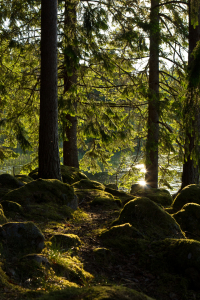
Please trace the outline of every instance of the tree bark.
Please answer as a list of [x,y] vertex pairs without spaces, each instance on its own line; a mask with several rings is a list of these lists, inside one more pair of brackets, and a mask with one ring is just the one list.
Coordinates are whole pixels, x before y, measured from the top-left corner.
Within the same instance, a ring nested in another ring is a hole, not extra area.
[[[195,141],[197,137],[195,135],[195,128],[199,123],[199,109],[197,105],[195,108],[195,94],[190,81],[188,83],[188,88],[187,103],[185,109],[186,119],[187,121],[185,122],[186,126],[185,133],[184,158],[181,189],[190,184],[195,184],[199,183],[199,166],[198,162],[194,161],[194,157],[191,157],[191,153],[195,151],[196,153],[199,152],[199,146],[197,146]],[[197,25],[195,28],[191,24],[191,19],[190,0],[189,3],[189,41],[188,64],[189,70],[192,63],[194,58],[193,59],[192,53],[197,43],[200,39],[200,25]],[[200,23],[200,11],[198,18]]]
[[149,71],[149,88],[148,111],[148,124],[147,122],[148,130],[146,146],[146,170],[145,179],[148,185],[154,188],[158,188],[158,149],[159,127],[159,39],[160,41],[159,32],[159,9],[158,5],[160,0],[151,0],[150,28],[150,48]]
[[39,177],[49,179],[61,179],[58,139],[58,113],[57,90],[57,0],[42,0],[41,3],[41,76],[40,99],[40,115],[39,138]]
[[[63,161],[64,165],[70,166],[74,167],[79,168],[78,154],[77,141],[77,116],[72,116],[68,113],[66,116],[66,121],[65,132],[66,140],[63,141]],[[66,38],[66,47],[71,40],[72,45],[70,45],[75,52],[77,52],[73,44],[75,38],[76,32],[76,8],[77,2],[73,0],[65,0],[65,31],[68,36]],[[67,65],[65,66],[64,75],[64,93],[67,93],[73,85],[76,85],[77,81],[76,67],[74,65],[73,58],[70,59],[68,58],[67,62],[71,64],[70,69],[72,71],[72,75],[69,76],[67,70]],[[77,106],[76,103],[73,103],[75,111]]]

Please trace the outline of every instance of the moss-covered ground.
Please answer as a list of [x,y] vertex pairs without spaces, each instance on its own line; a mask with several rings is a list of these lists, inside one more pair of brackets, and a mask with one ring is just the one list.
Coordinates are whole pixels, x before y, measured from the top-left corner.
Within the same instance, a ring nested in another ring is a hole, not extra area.
[[[29,212],[5,215],[9,221],[33,221],[45,236],[45,247],[40,255],[48,259],[48,263],[39,263],[28,255],[19,261],[14,258],[10,262],[5,260],[1,250],[0,260],[0,300],[32,300],[36,299],[43,300],[134,300],[200,300],[200,287],[191,285],[186,274],[181,269],[179,273],[168,264],[168,259],[172,263],[174,258],[178,266],[182,255],[186,259],[192,259],[190,245],[186,253],[179,252],[179,244],[176,239],[162,242],[154,241],[143,238],[143,234],[129,224],[120,227],[119,237],[113,232],[109,239],[113,241],[110,245],[101,238],[102,233],[112,226],[113,222],[119,218],[122,209],[119,205],[113,206],[92,205],[87,201],[82,201],[76,211],[70,210],[60,211],[56,204],[38,204]],[[54,244],[50,241],[55,234],[75,235],[80,238],[81,243],[72,247],[66,251],[62,244]],[[165,255],[166,247],[170,247],[170,251],[176,252],[180,257],[177,261],[173,255]],[[188,272],[192,277],[191,267]],[[186,239],[180,242],[186,244]],[[199,244],[194,244],[197,249]]]

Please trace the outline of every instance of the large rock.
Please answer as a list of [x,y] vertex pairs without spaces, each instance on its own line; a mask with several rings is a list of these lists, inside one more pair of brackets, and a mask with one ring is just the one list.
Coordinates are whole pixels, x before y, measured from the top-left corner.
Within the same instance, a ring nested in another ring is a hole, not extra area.
[[191,184],[182,189],[178,194],[174,200],[173,205],[173,209],[176,211],[180,210],[185,204],[190,203],[195,203],[200,205],[200,185],[198,184]]
[[27,287],[36,281],[36,277],[38,281],[38,282],[43,278],[45,278],[50,270],[51,265],[48,259],[43,255],[34,253],[35,254],[29,254],[25,255],[22,257],[16,262],[15,263],[10,271],[11,271],[12,277],[13,279],[13,276],[16,281],[20,282],[20,285]]
[[106,192],[102,190],[94,189],[75,189],[75,192],[78,197],[79,203],[87,203],[94,206],[97,205],[101,206],[103,209],[103,207],[108,208],[116,208],[120,206],[121,206],[121,200]]
[[104,239],[112,239],[113,237],[118,239],[121,237],[139,238],[144,238],[144,236],[135,228],[130,224],[129,223],[125,223],[125,224],[113,226],[109,229],[104,231],[100,236]]
[[0,177],[0,199],[2,199],[2,197],[11,191],[20,187],[24,185],[24,183],[20,181],[13,176],[9,174],[1,174]]
[[21,205],[15,202],[11,201],[1,201],[1,204],[3,208],[4,212],[7,218],[8,217],[15,217],[16,214],[21,214],[23,213],[23,209]]
[[4,212],[1,205],[0,206],[0,224],[3,224],[7,222],[7,218],[5,217]]
[[[64,183],[72,184],[76,182],[81,180],[82,179],[88,179],[88,178],[84,173],[80,172],[78,168],[67,166],[61,165],[60,168],[61,168],[61,172],[62,178]],[[30,177],[34,179],[38,179],[39,178],[38,173],[38,168],[36,168],[36,169],[30,172],[29,175]]]
[[111,194],[116,197],[117,197],[121,200],[123,205],[125,204],[134,198],[136,197],[123,191],[117,190],[110,187],[106,186],[105,191],[106,192]]
[[186,239],[172,239],[168,238],[170,239],[161,240],[151,243],[151,268],[157,271],[157,273],[165,271],[171,273],[181,274],[183,276],[187,278],[191,288],[200,290],[200,242],[194,240]]
[[130,254],[135,252],[134,251],[142,252],[144,247],[145,249],[146,247],[146,241],[141,233],[129,223],[124,223],[126,224],[118,225],[114,226],[109,229],[104,231],[100,234],[100,238],[103,242],[103,244],[109,247],[113,247],[116,248],[126,255],[126,254]]
[[101,264],[105,264],[108,265],[113,259],[112,251],[110,249],[104,248],[95,248],[94,250],[93,248],[93,253],[95,261]]
[[115,189],[113,190],[118,190],[118,186],[117,185],[113,183],[108,183],[110,184],[104,184],[106,188]]
[[0,282],[1,296],[0,296],[2,300],[9,299],[8,296],[4,297],[4,295],[2,298],[3,292],[4,291],[2,290],[7,291],[6,295],[9,291],[11,292],[15,288],[13,284],[12,284],[10,279],[3,269],[1,268],[3,267],[1,263],[0,266]]
[[152,240],[157,239],[163,239],[168,237],[179,238],[185,238],[184,233],[182,232],[180,227],[172,216],[166,212],[159,206],[155,203],[149,199],[145,197],[138,197],[126,204],[121,212],[120,216],[119,216],[118,220],[114,221],[112,225],[118,225],[120,224],[129,223],[145,236]]
[[188,237],[192,238],[196,240],[200,240],[200,205],[199,205],[195,203],[188,203],[183,206],[181,210],[174,214],[173,215],[173,216],[177,222],[181,227],[182,230],[186,232],[187,237]]
[[72,185],[74,188],[81,189],[93,189],[104,190],[105,188],[106,187],[102,184],[96,181],[94,181],[87,179],[81,179],[80,181],[75,183]]
[[162,189],[151,188],[147,186],[142,186],[138,184],[133,184],[135,185],[132,185],[130,194],[134,195],[135,196],[143,196],[148,198],[158,204],[160,204],[163,206],[169,206],[172,204],[173,200],[172,196],[170,194],[168,190]]
[[68,166],[61,165],[61,172],[63,180],[63,182],[70,184],[72,184],[76,182],[81,180],[82,179],[88,179],[88,177],[77,168]]
[[0,188],[4,188],[15,189],[20,187],[24,185],[23,183],[18,180],[13,176],[9,174],[1,174],[0,177]]
[[25,184],[30,182],[34,180],[34,179],[27,175],[19,174],[20,175],[15,175],[15,178],[21,182]]
[[39,179],[31,182],[22,187],[10,192],[3,197],[2,201],[6,200],[16,202],[24,206],[28,206],[35,203],[40,204],[54,202],[60,205],[66,205],[72,208],[72,209],[76,209],[78,204],[77,202],[77,198],[72,187],[67,184],[61,182],[61,181],[54,179]]
[[14,189],[4,188],[0,188],[0,199],[5,195]]
[[44,237],[43,235],[36,225],[32,222],[10,222],[0,226],[0,242],[1,242],[4,249],[5,255],[17,257],[18,256],[22,256],[25,254],[34,253],[34,252],[38,253],[41,252],[44,247]]

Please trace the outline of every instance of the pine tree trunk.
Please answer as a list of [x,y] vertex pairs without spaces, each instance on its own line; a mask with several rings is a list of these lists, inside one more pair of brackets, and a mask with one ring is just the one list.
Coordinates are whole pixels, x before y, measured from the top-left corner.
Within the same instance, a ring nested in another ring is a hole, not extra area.
[[[66,121],[65,132],[66,140],[63,141],[63,161],[64,165],[70,166],[74,167],[79,168],[78,156],[77,139],[77,116],[72,116],[68,113],[66,116]],[[75,34],[76,20],[76,2],[73,0],[65,0],[65,29],[67,29],[67,34],[71,36],[67,38],[66,44],[68,44],[70,40],[73,43],[73,38]],[[73,74],[70,77],[67,72],[67,66],[65,67],[64,74],[64,93],[67,93],[73,85],[76,85],[77,81],[76,68],[74,67],[73,58],[71,60],[71,64],[70,68]],[[74,103],[75,112],[76,110],[76,103]],[[72,48],[74,46],[72,43]]]
[[41,3],[41,76],[40,99],[40,115],[39,138],[39,177],[49,179],[57,179],[61,180],[58,139],[58,125],[57,80],[57,0],[42,0]]
[[158,188],[158,149],[159,127],[159,38],[159,9],[157,5],[159,4],[159,0],[152,0],[151,3],[150,28],[150,48],[149,71],[149,88],[148,111],[148,124],[147,122],[148,130],[146,146],[146,170],[145,179],[148,185],[154,188]]
[[[195,95],[191,86],[191,84],[189,81],[188,86],[187,107],[186,105],[185,113],[188,114],[187,118],[190,123],[186,122],[185,139],[184,152],[185,150],[184,158],[182,178],[182,182],[181,189],[190,184],[194,184],[199,183],[199,166],[197,162],[191,157],[191,153],[195,151],[195,152],[199,152],[199,149],[195,148],[200,146],[195,145],[195,138],[196,140],[195,131],[195,126],[198,126],[199,122],[199,109],[195,107]],[[197,43],[200,39],[200,24],[194,28],[191,24],[190,1],[189,3],[189,42],[188,65],[189,69],[193,61],[192,53]],[[200,12],[198,17],[200,23]],[[195,119],[192,118],[195,116]]]

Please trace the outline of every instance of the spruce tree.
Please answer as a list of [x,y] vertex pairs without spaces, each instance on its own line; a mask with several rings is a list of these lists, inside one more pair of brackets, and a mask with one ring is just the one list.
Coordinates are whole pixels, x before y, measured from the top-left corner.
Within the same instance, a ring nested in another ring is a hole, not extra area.
[[198,88],[194,85],[194,81],[190,73],[194,63],[195,63],[194,55],[194,51],[197,45],[200,40],[200,10],[198,10],[198,23],[195,27],[192,23],[191,6],[191,0],[188,4],[189,8],[189,34],[188,38],[189,42],[188,61],[188,81],[187,94],[184,107],[183,113],[185,132],[184,155],[183,171],[182,176],[182,182],[181,189],[190,184],[199,183],[199,142],[200,131],[199,133],[200,125],[200,117]]
[[150,49],[149,56],[150,54],[149,63],[149,86],[148,109],[148,115],[147,128],[148,130],[146,146],[146,170],[145,179],[148,185],[154,188],[158,188],[158,151],[159,129],[159,47],[160,39],[159,16],[159,0],[151,0],[150,25]]
[[[77,79],[78,56],[77,54],[78,50],[78,46],[76,42],[77,14],[76,7],[77,9],[77,1],[71,0],[65,0],[64,11],[64,43],[63,48],[64,54],[64,67],[63,71],[64,83],[64,93],[70,93],[70,89],[76,89]],[[76,99],[71,99],[72,104],[74,107],[74,111],[75,115],[73,116],[69,113],[64,116],[63,124],[64,128],[63,143],[63,164],[69,166],[79,168],[78,154],[77,141],[77,114],[76,116],[77,106]]]
[[60,165],[58,142],[58,114],[57,91],[57,0],[42,0],[41,5],[41,72],[40,95],[40,115],[39,138],[39,177],[49,179],[57,179],[61,180]]

